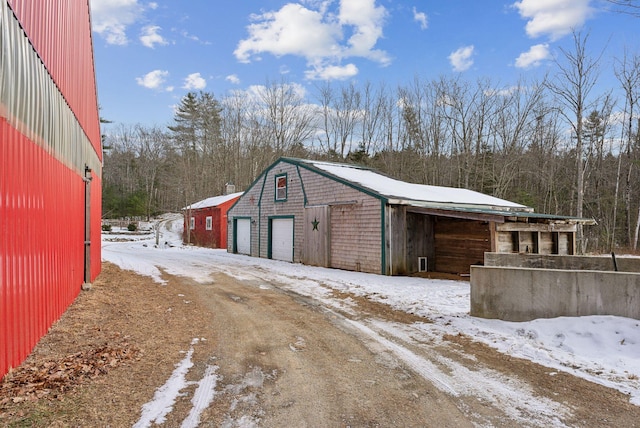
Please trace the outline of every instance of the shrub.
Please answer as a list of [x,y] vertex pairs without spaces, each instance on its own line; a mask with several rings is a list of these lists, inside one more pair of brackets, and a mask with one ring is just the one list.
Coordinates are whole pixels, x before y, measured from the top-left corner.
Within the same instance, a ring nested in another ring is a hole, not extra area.
[[110,232],[112,230],[112,226],[109,224],[103,224],[102,227],[102,231]]
[[137,229],[137,225],[134,223],[129,223],[127,227],[128,231],[136,231]]

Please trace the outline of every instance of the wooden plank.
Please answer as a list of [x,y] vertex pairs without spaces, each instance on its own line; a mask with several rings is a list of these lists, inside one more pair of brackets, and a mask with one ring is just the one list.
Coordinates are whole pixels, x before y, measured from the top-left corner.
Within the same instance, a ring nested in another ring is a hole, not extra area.
[[538,253],[547,255],[550,254],[555,254],[555,243],[553,238],[553,234],[550,232],[540,232],[539,234]]
[[540,223],[524,223],[507,222],[500,224],[496,224],[496,230],[501,232],[514,231],[522,231],[551,232],[575,232],[577,228],[576,224]]
[[478,221],[470,221],[455,219],[444,219],[438,218],[435,227],[435,246],[436,270],[441,272],[456,273],[468,273],[472,264],[484,263],[484,252],[491,251],[491,235],[489,223]]

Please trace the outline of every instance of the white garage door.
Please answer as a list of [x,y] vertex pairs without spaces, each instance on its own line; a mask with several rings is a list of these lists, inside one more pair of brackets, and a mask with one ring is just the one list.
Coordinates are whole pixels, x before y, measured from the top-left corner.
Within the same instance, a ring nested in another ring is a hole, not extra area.
[[271,224],[272,229],[271,232],[272,239],[271,246],[271,258],[273,259],[293,262],[293,247],[294,229],[293,225],[294,223],[292,218],[286,218],[284,219],[272,219]]
[[251,246],[250,244],[251,240],[250,227],[250,219],[236,219],[236,231],[235,235],[236,251],[237,253],[250,255]]

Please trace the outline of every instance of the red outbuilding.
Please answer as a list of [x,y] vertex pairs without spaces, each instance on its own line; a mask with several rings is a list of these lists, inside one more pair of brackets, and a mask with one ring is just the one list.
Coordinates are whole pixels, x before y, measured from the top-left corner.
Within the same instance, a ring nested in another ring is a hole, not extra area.
[[227,210],[239,199],[243,192],[238,192],[225,195],[213,197],[197,202],[187,207],[183,208],[184,214],[184,223],[183,242],[186,244],[193,244],[199,246],[215,248],[227,248]]
[[84,285],[88,286],[100,272],[101,260],[100,241],[102,154],[90,19],[89,0],[50,0],[46,1],[0,0],[0,378],[25,359],[38,341],[74,300]]

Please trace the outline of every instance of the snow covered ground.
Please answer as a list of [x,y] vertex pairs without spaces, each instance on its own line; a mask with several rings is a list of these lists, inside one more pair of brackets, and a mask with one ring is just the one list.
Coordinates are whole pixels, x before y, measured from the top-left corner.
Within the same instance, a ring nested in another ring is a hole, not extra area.
[[[510,355],[531,360],[549,368],[551,373],[558,371],[566,372],[618,390],[628,395],[632,403],[640,406],[640,320],[611,316],[564,317],[517,323],[469,317],[470,301],[470,287],[468,282],[385,276],[321,268],[231,254],[221,250],[181,246],[182,216],[166,216],[159,225],[158,246],[155,233],[136,235],[103,234],[103,259],[150,277],[162,284],[160,268],[170,274],[189,277],[199,282],[211,282],[210,275],[219,272],[268,287],[270,283],[277,283],[303,294],[345,310],[344,302],[331,297],[331,290],[344,291],[390,305],[394,308],[429,318],[434,323],[421,323],[411,326],[419,329],[424,336],[437,341],[445,334],[455,335],[461,333]],[[403,335],[402,326],[387,324],[376,328],[389,330],[393,335]],[[126,238],[131,240],[117,242],[116,238]]]

